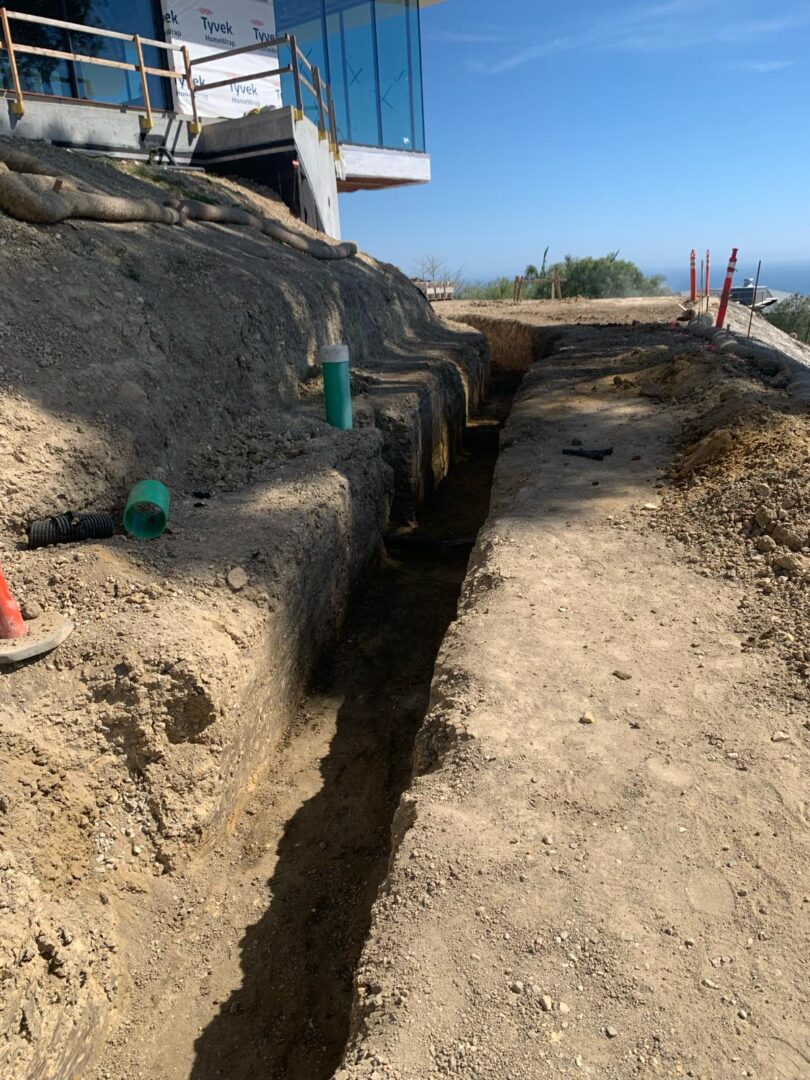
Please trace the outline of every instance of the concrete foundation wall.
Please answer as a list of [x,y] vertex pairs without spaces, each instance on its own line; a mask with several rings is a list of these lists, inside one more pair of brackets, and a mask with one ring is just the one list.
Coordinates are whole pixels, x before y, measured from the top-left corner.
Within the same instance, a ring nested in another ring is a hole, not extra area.
[[[330,236],[340,239],[340,223],[335,162],[328,141],[319,139],[317,128],[307,118],[297,122],[290,108],[269,111],[229,120],[204,119],[201,136],[192,135],[188,121],[170,113],[154,113],[154,128],[148,133],[142,132],[140,124],[143,114],[128,109],[68,102],[26,99],[24,116],[16,117],[9,108],[0,108],[0,135],[50,142],[58,146],[124,158],[146,160],[151,152],[164,144],[178,165],[194,165],[248,177],[272,187],[286,198],[282,185],[292,190],[291,161],[298,159],[302,175],[301,198],[304,219]],[[287,177],[287,185],[277,183],[278,174]]]
[[85,104],[60,100],[51,101],[26,98],[24,116],[18,117],[11,112],[11,100],[0,106],[0,134],[30,140],[44,140],[60,146],[134,158],[147,157],[150,150],[165,142],[180,164],[189,164],[199,138],[191,134],[189,125],[184,119],[169,113],[154,113],[154,129],[144,138],[140,125],[141,113],[123,108]]

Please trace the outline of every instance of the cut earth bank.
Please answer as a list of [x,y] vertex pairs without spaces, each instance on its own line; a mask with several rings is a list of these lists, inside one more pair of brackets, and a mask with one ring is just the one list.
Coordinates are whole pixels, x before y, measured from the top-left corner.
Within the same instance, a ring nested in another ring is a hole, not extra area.
[[[774,349],[752,362],[732,351],[720,356],[702,339],[668,325],[680,312],[672,301],[438,306],[442,313],[486,329],[496,359],[555,341],[556,352],[530,369],[503,433],[489,516],[472,557],[458,614],[438,656],[429,715],[417,742],[414,779],[394,819],[394,854],[357,975],[353,1033],[338,1080],[419,1080],[437,1075],[507,1080],[563,1077],[806,1080],[810,1075],[810,1006],[807,975],[810,859],[808,786],[810,639],[810,423],[801,371],[809,352],[757,319],[754,336]],[[564,454],[583,450],[610,451],[597,460]],[[747,329],[748,312],[733,311],[732,326]]]
[[[444,476],[489,377],[488,348],[477,331],[445,325],[401,273],[364,256],[323,262],[240,226],[190,222],[183,226],[66,221],[56,226],[30,225],[0,214],[0,562],[35,631],[38,611],[57,611],[74,619],[76,631],[51,658],[4,669],[0,675],[0,906],[0,1077],[79,1078],[120,1015],[129,984],[130,957],[123,928],[148,909],[159,886],[192,856],[203,857],[226,834],[273,756],[317,656],[336,639],[352,589],[377,558],[389,513],[404,523]],[[163,201],[170,196],[242,208],[306,233],[270,193],[200,176],[129,169],[33,143],[26,151],[90,193]],[[26,551],[23,528],[30,519],[70,510],[120,511],[131,483],[146,476],[164,480],[172,494],[171,528],[160,540],[144,545],[126,539]],[[317,347],[347,341],[352,355],[358,430],[337,434],[323,423]]]

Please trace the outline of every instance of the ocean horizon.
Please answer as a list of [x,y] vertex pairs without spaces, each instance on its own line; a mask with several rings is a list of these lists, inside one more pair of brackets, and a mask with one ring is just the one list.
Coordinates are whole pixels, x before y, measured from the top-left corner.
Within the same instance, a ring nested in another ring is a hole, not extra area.
[[[775,291],[810,296],[810,261],[782,262],[775,261],[771,263],[764,260],[759,284]],[[661,271],[650,270],[644,271],[651,274],[662,273],[668,285],[676,292],[686,291],[689,287],[689,271],[688,266],[684,269]],[[735,278],[735,285],[741,285],[746,277],[756,278],[757,263],[740,260]],[[728,263],[721,259],[720,264],[713,267],[711,284],[713,289],[721,289]]]

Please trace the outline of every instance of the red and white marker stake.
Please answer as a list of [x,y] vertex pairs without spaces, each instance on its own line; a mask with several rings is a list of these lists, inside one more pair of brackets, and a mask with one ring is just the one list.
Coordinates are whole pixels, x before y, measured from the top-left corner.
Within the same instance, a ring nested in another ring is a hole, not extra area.
[[733,279],[736,268],[738,249],[734,247],[729,264],[721,298],[716,325],[717,329],[722,329],[724,326],[729,302]]
[[690,299],[693,304],[697,299],[697,275],[696,264],[697,258],[695,249],[692,249],[690,259]]

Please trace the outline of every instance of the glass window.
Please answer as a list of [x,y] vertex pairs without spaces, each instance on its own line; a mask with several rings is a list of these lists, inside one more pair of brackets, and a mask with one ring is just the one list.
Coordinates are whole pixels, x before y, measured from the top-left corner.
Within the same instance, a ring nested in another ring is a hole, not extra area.
[[381,144],[380,122],[378,112],[376,58],[373,24],[373,9],[370,1],[353,6],[343,12],[343,47],[345,52],[350,141],[357,144],[377,146]]
[[[164,31],[156,25],[154,8],[151,0],[85,0],[66,0],[69,21],[83,22],[126,33],[161,39]],[[141,107],[144,103],[141,76],[136,72],[123,71],[97,65],[76,63],[75,68],[79,97]],[[126,42],[80,35],[76,51],[117,61],[138,64],[135,46]],[[166,108],[168,99],[168,81],[155,76],[148,76],[149,95],[154,108]],[[162,50],[144,46],[143,51],[146,66],[158,68],[165,67],[167,54]],[[77,9],[89,9],[89,14],[76,19]]]
[[408,0],[408,44],[411,61],[411,83],[414,117],[414,149],[422,152],[426,150],[424,116],[422,56],[420,15],[419,4],[418,0]]
[[[65,61],[48,57],[20,54],[17,57],[17,65],[23,90],[30,93],[49,94],[66,97],[75,97],[75,83],[71,65]],[[67,33],[63,30],[21,22],[10,19],[10,33],[15,43],[68,52],[71,46]],[[24,13],[65,19],[64,5],[49,0],[23,0],[10,8]],[[3,51],[0,70],[3,75],[3,83],[6,90],[11,87],[10,74],[6,55]]]
[[328,72],[327,77],[331,85],[338,130],[338,137],[340,141],[350,142],[348,94],[348,73],[344,43],[344,18],[343,11],[326,15],[326,25],[328,52]]
[[408,150],[414,149],[414,135],[413,98],[411,90],[411,63],[409,55],[408,38],[409,32],[406,0],[378,0],[376,7],[376,24],[379,71],[379,94],[383,141],[385,147]]
[[[312,66],[318,67],[323,79],[327,79],[327,67],[324,47],[323,10],[322,0],[309,0],[306,4],[299,0],[275,0],[276,33],[294,33],[298,48]],[[312,93],[303,87],[303,101],[305,113],[313,123],[318,124],[318,110]],[[295,103],[293,75],[288,74],[282,77],[282,100],[287,106]],[[303,64],[300,73],[312,84],[312,76]],[[285,64],[287,54],[283,49],[281,55]]]
[[[141,80],[137,73],[85,63],[21,54],[17,59],[23,91],[137,106],[144,104]],[[156,38],[162,37],[152,0],[23,0],[15,0],[13,10],[113,30]],[[10,26],[13,39],[17,43],[132,63],[138,63],[134,46],[128,43],[67,30],[12,20]],[[153,106],[159,109],[168,107],[168,81],[149,75],[150,96]],[[165,53],[150,46],[144,49],[145,65],[158,68],[166,66]],[[5,88],[10,88],[10,76],[5,58],[0,67]]]

